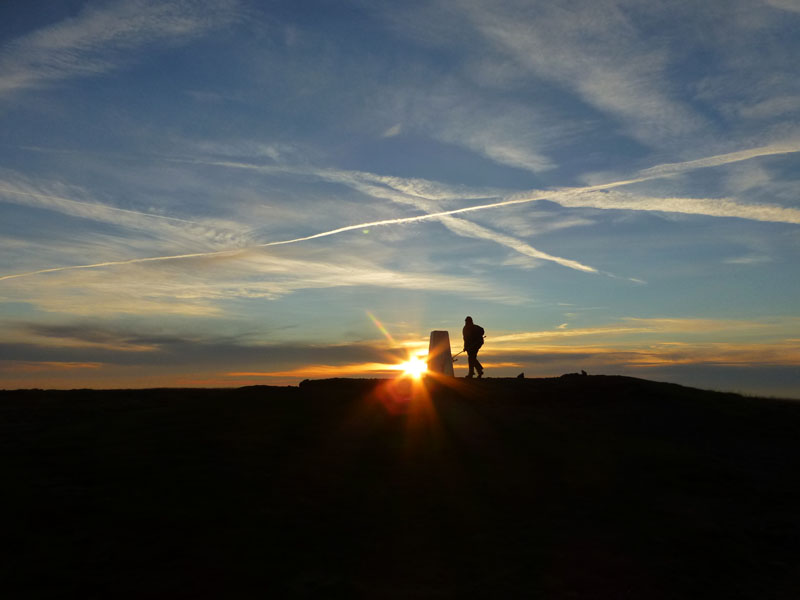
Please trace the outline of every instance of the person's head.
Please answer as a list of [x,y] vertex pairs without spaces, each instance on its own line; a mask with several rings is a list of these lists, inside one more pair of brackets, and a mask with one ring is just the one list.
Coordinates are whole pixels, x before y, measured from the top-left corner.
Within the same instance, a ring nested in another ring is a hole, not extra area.
[[471,316],[467,316],[465,319],[465,323],[468,324],[473,324],[473,320]]

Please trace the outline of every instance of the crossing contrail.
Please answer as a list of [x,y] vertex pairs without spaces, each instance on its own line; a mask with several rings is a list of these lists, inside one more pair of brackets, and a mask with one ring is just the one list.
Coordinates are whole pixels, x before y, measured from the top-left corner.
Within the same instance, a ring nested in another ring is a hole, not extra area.
[[[396,225],[438,219],[446,216],[533,202],[542,198],[529,198],[514,199],[439,212],[400,218],[366,222],[346,226],[310,235],[287,240],[276,241],[252,245],[236,249],[138,258],[89,264],[56,267],[0,276],[0,281],[42,274],[74,270],[91,269],[134,264],[220,256],[230,256],[254,249],[292,244],[331,236],[350,231],[373,227]],[[599,272],[594,268],[575,261],[539,252],[537,258],[554,262],[566,267],[586,272]]]
[[[634,178],[576,188],[564,188],[548,191],[523,192],[501,201],[427,214],[355,224],[297,238],[253,245],[236,249],[152,257],[137,258],[80,265],[65,266],[0,276],[0,281],[62,271],[90,269],[144,263],[219,256],[231,256],[253,249],[292,244],[326,237],[359,229],[419,222],[455,215],[508,206],[525,204],[565,196],[569,197],[585,193],[611,189],[669,176],[683,171],[744,161],[755,157],[799,152],[800,146],[796,143],[756,148],[692,161],[661,165],[641,171]],[[563,266],[584,272],[599,273],[597,269],[579,262],[547,254],[536,250],[537,258],[554,262]],[[235,163],[207,162],[211,164],[260,169],[254,165],[243,165]]]

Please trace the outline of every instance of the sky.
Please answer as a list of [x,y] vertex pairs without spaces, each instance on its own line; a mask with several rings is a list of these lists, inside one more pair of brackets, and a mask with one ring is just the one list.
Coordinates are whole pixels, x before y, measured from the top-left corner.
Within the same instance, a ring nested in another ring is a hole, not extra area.
[[585,370],[591,374],[625,375],[725,391],[800,398],[800,36],[800,0],[364,1],[147,0],[99,1],[4,0],[0,13],[0,389],[29,388],[285,385],[313,377],[391,377],[395,365],[426,349],[430,330],[449,330],[454,353],[461,349],[461,328],[468,314],[487,331],[480,357],[489,376],[546,377]]

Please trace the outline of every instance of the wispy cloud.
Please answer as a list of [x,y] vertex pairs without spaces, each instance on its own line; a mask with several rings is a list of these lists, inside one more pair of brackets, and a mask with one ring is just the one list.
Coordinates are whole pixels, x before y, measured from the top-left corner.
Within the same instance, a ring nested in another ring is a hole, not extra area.
[[123,314],[148,315],[223,316],[222,302],[238,299],[263,299],[274,300],[304,290],[363,287],[402,290],[423,290],[431,292],[468,293],[473,296],[504,302],[514,301],[514,295],[478,279],[433,272],[391,269],[380,265],[380,261],[340,254],[333,260],[322,251],[324,257],[312,255],[304,258],[285,252],[277,254],[251,251],[222,256],[218,253],[196,257],[188,270],[164,262],[157,269],[132,262],[112,273],[90,270],[51,271],[52,275],[37,281],[21,281],[5,293],[5,299],[29,302],[41,310],[68,314],[93,316]]
[[238,4],[235,0],[201,0],[197,2],[178,0],[163,2],[148,0],[126,0],[104,5],[91,5],[76,16],[40,29],[11,41],[0,54],[0,98],[29,89],[39,88],[68,78],[92,76],[108,72],[131,60],[132,54],[156,42],[173,43],[191,38],[231,22],[237,16]]
[[11,372],[17,375],[22,374],[36,373],[69,370],[67,371],[88,369],[93,370],[100,369],[104,363],[96,362],[79,362],[57,361],[40,361],[36,362],[26,361],[9,361],[7,362],[0,362],[0,371],[4,371]]
[[[432,220],[438,220],[446,216],[471,212],[501,206],[525,203],[533,201],[533,199],[518,199],[503,202],[475,206],[408,217],[389,219],[359,223],[297,238],[264,243],[238,249],[137,258],[88,264],[46,268],[24,273],[19,273],[0,276],[0,281],[43,274],[75,270],[93,269],[117,266],[202,258],[225,257],[231,257],[248,250],[293,244],[331,236],[351,231],[362,230],[367,228],[406,224]],[[580,270],[592,272],[593,268],[575,262],[563,265]],[[558,258],[542,253],[538,257],[547,260],[554,260]],[[568,263],[567,259],[558,259]]]
[[269,378],[289,378],[296,379],[307,378],[330,377],[377,376],[396,375],[401,368],[399,364],[374,362],[366,362],[340,365],[314,364],[287,370],[270,371],[228,372],[224,374],[228,377]]
[[648,351],[641,351],[628,359],[628,365],[641,368],[694,364],[754,367],[760,365],[800,366],[800,352],[797,347],[787,343],[751,344],[712,343],[708,344],[687,344],[667,344],[655,347]]
[[[53,336],[40,329],[35,338],[29,341],[7,341],[5,335],[0,336],[0,363],[51,363],[100,364],[126,367],[135,366],[162,367],[166,368],[186,366],[225,370],[246,369],[251,372],[292,368],[299,364],[324,364],[334,366],[353,364],[372,364],[393,365],[407,359],[408,353],[404,348],[386,348],[385,342],[327,343],[320,340],[314,343],[292,342],[269,343],[254,341],[243,335],[213,335],[205,332],[160,334],[157,328],[140,328],[136,331],[120,326],[109,326],[105,329],[95,321],[88,325],[80,324],[53,326]],[[103,346],[93,345],[91,341],[100,337],[105,341]],[[62,345],[65,339],[73,340],[74,344]],[[151,347],[147,352],[139,349],[144,346]]]
[[514,237],[490,229],[469,221],[450,216],[444,216],[440,220],[448,229],[460,235],[488,240],[510,248],[519,253],[537,260],[549,261],[568,268],[589,273],[598,273],[597,269],[579,262],[545,253]]
[[[419,215],[363,222],[304,236],[252,245],[242,248],[114,260],[87,264],[54,267],[0,276],[0,281],[48,273],[188,259],[234,256],[248,249],[266,248],[299,243],[372,227],[394,226],[433,220],[441,221],[446,217],[546,200],[573,207],[660,211],[666,211],[722,217],[736,217],[764,221],[800,223],[800,209],[761,204],[751,205],[725,199],[655,198],[616,194],[610,194],[609,190],[673,175],[682,172],[739,162],[757,157],[798,152],[800,148],[797,144],[780,144],[709,157],[686,162],[661,165],[642,171],[631,178],[577,188],[563,188],[549,191],[537,190],[510,195],[503,200]],[[490,233],[484,228],[450,223],[465,233],[495,240],[533,257],[554,262],[573,269],[595,273],[595,268],[571,260],[553,256],[529,247],[524,248],[519,240],[497,233]],[[299,169],[263,166],[240,162],[195,160],[190,162],[242,169],[264,170],[268,172],[283,171],[295,171],[319,176],[321,171],[307,168]],[[346,173],[330,170],[330,176],[341,181]]]
[[[72,239],[69,246],[58,248],[59,255],[67,258],[71,252],[83,257],[93,244],[93,239],[100,242],[94,246],[102,247],[102,255],[112,259],[131,252],[132,248],[152,249],[154,245],[166,252],[200,248],[228,248],[247,245],[252,239],[251,234],[252,228],[227,219],[202,217],[191,219],[170,215],[118,207],[106,202],[99,201],[83,188],[54,181],[35,181],[14,172],[3,169],[0,173],[0,203],[10,203],[38,209],[43,209],[90,222],[111,225],[122,229],[123,233],[115,232],[114,243],[110,244],[106,233],[99,231],[87,231]],[[36,256],[31,251],[26,258],[27,262]]]
[[741,104],[738,108],[738,114],[743,117],[749,119],[770,119],[786,115],[800,111],[800,96],[796,95],[782,95],[750,104]]
[[800,12],[800,2],[797,0],[764,0],[765,3],[775,8],[793,12]]
[[[431,215],[442,213],[437,211],[438,200],[449,199],[464,199],[452,190],[447,192],[439,187],[420,185],[419,181],[404,182],[398,178],[372,177],[368,174],[348,174],[344,181],[361,191],[375,197],[384,198],[403,205],[409,205],[424,211]],[[537,260],[553,262],[565,267],[589,273],[598,273],[597,269],[574,260],[552,255],[537,249],[520,239],[464,219],[445,214],[441,214],[437,220],[454,233],[461,236],[491,241],[511,249],[523,255]],[[432,198],[427,195],[427,188],[433,188]],[[476,192],[468,193],[467,197],[475,195]],[[376,182],[383,185],[376,186]],[[337,179],[342,180],[341,176]]]
[[108,213],[120,213],[124,215],[129,215],[200,225],[199,222],[173,217],[119,208],[101,204],[83,201],[47,194],[38,193],[6,181],[0,181],[0,194],[9,202],[19,198],[18,203],[25,205],[35,205],[55,210],[76,216],[90,218],[94,220],[114,221],[108,217]]
[[668,366],[710,365],[748,367],[769,366],[800,367],[800,353],[794,345],[782,342],[763,343],[689,343],[649,344],[622,348],[611,345],[589,345],[549,346],[541,344],[534,346],[494,350],[484,350],[483,354],[491,360],[511,362],[539,372],[568,368],[573,372],[577,369],[594,367],[594,372],[615,371],[622,369],[651,369]]
[[[483,155],[500,164],[538,173],[552,169],[557,165],[547,156],[547,149],[558,135],[565,135],[576,127],[563,124],[554,125],[543,111],[538,111],[530,107],[510,104],[499,110],[494,106],[471,105],[460,97],[454,99],[452,105],[436,111],[433,119],[440,121],[431,125],[439,139],[466,147]],[[521,123],[527,124],[524,128],[519,127]]]
[[702,169],[723,166],[762,157],[800,153],[800,142],[785,142],[734,152],[711,156],[684,162],[663,164],[642,170],[629,178],[581,187],[556,189],[549,192],[538,190],[511,195],[510,200],[540,199],[544,198],[567,207],[589,207],[603,209],[617,209],[672,212],[720,217],[732,217],[771,222],[800,223],[800,209],[770,204],[747,203],[727,198],[662,198],[631,194],[612,190],[623,187]]
[[402,126],[398,123],[384,131],[381,137],[387,138],[396,136],[400,134],[402,130]]
[[506,53],[522,70],[572,89],[586,102],[601,111],[618,117],[623,127],[639,140],[650,145],[706,128],[705,120],[671,90],[666,71],[669,64],[669,56],[665,47],[639,30],[619,3],[611,1],[578,2],[569,4],[505,2],[471,2],[467,11],[473,25],[480,35],[498,51]]
[[800,141],[794,140],[789,140],[764,146],[756,147],[738,151],[705,157],[699,159],[674,163],[664,163],[638,172],[638,178],[658,178],[703,168],[715,167],[750,160],[755,158],[794,153],[800,152]]
[[[460,82],[449,84],[469,108],[449,110],[447,86],[437,81],[425,81],[427,105],[420,100],[412,105],[418,113],[435,106],[426,130],[441,135],[450,119],[461,124],[464,133],[451,136],[452,141],[490,155],[480,148],[480,139],[508,143],[513,149],[506,160],[501,150],[491,156],[497,162],[541,171],[543,166],[562,166],[557,158],[567,139],[574,139],[567,123],[577,124],[585,145],[599,152],[614,152],[616,143],[623,136],[657,152],[682,153],[688,148],[726,148],[739,132],[739,139],[776,139],[797,128],[786,117],[797,107],[790,102],[798,90],[785,35],[790,37],[791,17],[778,10],[797,11],[795,0],[736,1],[728,4],[713,2],[699,7],[691,3],[602,0],[579,0],[567,3],[513,0],[473,0],[456,4],[442,0],[411,8],[376,3],[376,9],[396,31],[423,46],[459,52]],[[499,108],[498,92],[502,92],[502,119],[480,110],[482,97],[495,96],[494,108]],[[784,121],[754,130],[741,117],[768,119],[783,116]],[[517,107],[508,99],[532,88],[538,92],[527,94],[525,107]],[[516,159],[526,153],[538,158],[538,165]],[[551,130],[561,132],[555,139],[541,140]],[[772,39],[774,44],[754,44],[755,39]],[[547,93],[555,87],[555,101]],[[403,87],[392,92],[402,97]]]
[[[789,140],[768,145],[681,162],[661,164],[641,170],[626,178],[592,184],[580,187],[510,193],[506,190],[468,188],[464,186],[451,186],[425,180],[383,176],[360,172],[329,169],[297,168],[282,166],[265,167],[248,163],[213,161],[209,163],[221,166],[262,170],[269,172],[284,170],[314,176],[348,185],[371,196],[413,205],[423,210],[449,214],[509,206],[546,199],[566,206],[673,212],[722,217],[734,217],[764,221],[797,223],[800,209],[775,205],[746,203],[730,198],[711,198],[649,197],[638,194],[609,194],[610,190],[670,177],[702,169],[725,166],[765,157],[800,153],[800,141]],[[498,198],[498,201],[455,210],[454,212],[438,211],[432,202],[449,200],[486,199]],[[417,203],[421,199],[429,204]]]
[[600,327],[577,329],[571,329],[559,328],[556,330],[551,330],[527,332],[519,332],[491,337],[491,344],[498,344],[505,345],[511,343],[527,342],[535,340],[540,341],[570,338],[582,338],[590,336],[604,336],[602,337],[625,335],[641,333],[649,333],[655,330],[648,327],[635,327],[628,325],[618,325],[609,327]]
[[547,373],[554,369],[570,369],[583,368],[597,372],[618,371],[627,368],[650,368],[681,365],[769,365],[788,366],[800,364],[800,354],[791,338],[800,328],[800,319],[775,317],[749,320],[686,318],[629,318],[603,325],[571,329],[563,326],[548,330],[510,333],[489,337],[482,353],[490,359],[517,362],[538,373]]
[[20,343],[40,343],[55,348],[89,348],[125,352],[151,352],[157,350],[159,341],[163,341],[167,339],[162,336],[145,336],[108,328],[100,327],[96,324],[87,323],[75,325],[30,323],[10,324],[5,324],[3,341],[7,343],[12,341]]
[[512,333],[492,336],[488,348],[498,345],[502,348],[508,347],[523,348],[519,343],[530,342],[562,342],[569,344],[573,339],[588,338],[598,338],[607,343],[612,339],[617,346],[622,338],[635,339],[645,339],[645,343],[650,343],[655,339],[654,334],[661,343],[670,336],[678,335],[704,338],[753,339],[758,336],[785,341],[787,335],[794,331],[800,331],[800,319],[792,317],[755,319],[749,320],[695,318],[637,318],[631,317],[607,325],[572,329],[561,325],[555,329]]
[[726,198],[663,198],[643,196],[616,191],[593,192],[589,190],[576,190],[572,192],[558,192],[547,198],[565,207],[583,207],[610,210],[656,211],[727,218],[739,218],[757,221],[800,224],[800,209],[764,204],[747,204]]
[[757,255],[758,256],[744,256],[732,258],[727,259],[723,261],[727,264],[734,264],[751,265],[767,263],[771,262],[772,260],[770,257]]

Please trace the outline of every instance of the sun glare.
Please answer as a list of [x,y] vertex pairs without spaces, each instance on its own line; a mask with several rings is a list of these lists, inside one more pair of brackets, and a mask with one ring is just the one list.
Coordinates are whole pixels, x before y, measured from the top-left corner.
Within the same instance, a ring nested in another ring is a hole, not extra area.
[[404,375],[416,379],[420,379],[427,370],[427,363],[418,356],[413,356],[406,362],[400,365]]

